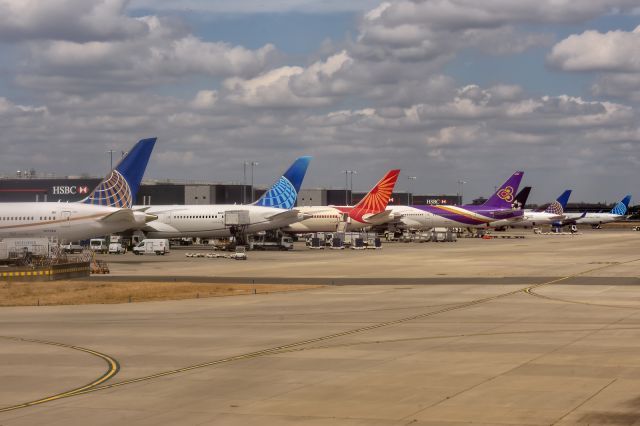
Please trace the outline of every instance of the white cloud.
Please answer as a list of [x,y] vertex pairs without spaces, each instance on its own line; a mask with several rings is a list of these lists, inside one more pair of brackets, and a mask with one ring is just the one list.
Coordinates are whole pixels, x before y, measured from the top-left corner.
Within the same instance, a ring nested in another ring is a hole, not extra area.
[[376,5],[378,0],[271,0],[267,1],[261,0],[174,0],[133,0],[129,7],[133,9],[151,9],[173,11],[190,11],[214,13],[279,13],[290,12],[323,13],[358,11],[366,10]]
[[191,101],[191,106],[197,109],[208,109],[212,107],[216,104],[217,100],[217,92],[210,90],[201,90],[196,94],[195,98]]
[[630,32],[618,30],[602,33],[595,31],[586,31],[578,35],[572,35],[557,43],[547,57],[548,62],[553,66],[566,72],[593,72],[597,74],[596,82],[591,87],[592,93],[598,96],[605,96],[640,101],[640,37],[640,25]]
[[620,31],[610,31],[606,33],[602,33],[595,31],[586,31],[579,35],[572,35],[556,44],[549,55],[547,60],[553,65],[564,71],[580,71],[628,72],[640,72],[640,25],[633,32]]
[[295,66],[287,66],[274,69],[251,79],[232,78],[225,80],[223,85],[227,93],[226,98],[234,103],[254,107],[297,107],[304,106],[309,107],[329,105],[332,101],[332,96],[348,91],[348,84],[333,77],[344,67],[348,67],[352,60],[344,51],[330,57],[324,62],[319,61],[306,68]]
[[607,73],[598,77],[592,88],[593,93],[597,96],[607,96],[616,98],[627,99],[634,102],[640,102],[640,73]]
[[254,75],[264,69],[275,51],[275,47],[269,43],[255,51],[221,42],[206,42],[190,34],[186,34],[169,21],[152,15],[135,19],[147,28],[145,35],[134,39],[107,41],[94,41],[82,43],[69,41],[35,42],[30,44],[30,56],[17,79],[18,83],[27,87],[71,91],[125,90],[129,88],[164,84],[198,74],[214,77],[223,77],[231,75],[244,76]]
[[39,39],[67,40],[79,42],[123,39],[143,35],[147,29],[144,24],[123,14],[127,0],[97,0],[93,1],[79,0],[0,0],[0,41],[17,41]]

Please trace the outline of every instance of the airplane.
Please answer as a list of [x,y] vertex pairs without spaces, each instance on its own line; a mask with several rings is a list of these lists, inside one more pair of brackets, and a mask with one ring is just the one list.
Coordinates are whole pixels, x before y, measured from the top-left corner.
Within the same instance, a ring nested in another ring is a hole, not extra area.
[[524,209],[524,208],[526,204],[532,188],[531,186],[526,186],[516,195],[514,204],[517,208]]
[[391,219],[390,212],[386,209],[400,172],[399,168],[387,172],[383,177],[369,192],[363,199],[354,206],[304,206],[297,209],[307,217],[282,229],[286,233],[336,232],[340,223],[346,223],[346,230],[355,230],[385,223]]
[[602,212],[598,213],[589,213],[585,212],[581,213],[565,213],[565,218],[566,219],[552,223],[554,227],[560,227],[577,224],[586,224],[590,225],[595,229],[599,228],[602,224],[616,221],[624,219],[632,196],[628,194],[612,208],[612,210],[607,213]]
[[557,200],[538,209],[534,210],[529,209],[525,210],[521,219],[515,221],[501,220],[491,223],[491,227],[499,228],[508,226],[514,228],[529,228],[542,225],[555,223],[554,222],[565,219],[564,210],[568,202],[572,190],[565,190],[557,199]]
[[500,220],[516,220],[522,217],[523,212],[517,207],[515,197],[524,172],[516,171],[483,205],[465,205],[459,206],[437,205],[391,206],[391,212],[394,217],[393,227],[414,230],[424,230],[436,227],[445,227],[484,228],[489,227],[491,223]]
[[148,238],[167,238],[190,237],[213,238],[234,236],[239,240],[243,240],[245,236],[249,234],[281,228],[303,219],[303,215],[298,209],[293,209],[311,157],[303,156],[295,160],[289,168],[263,196],[252,204],[246,205],[227,204],[221,205],[170,205],[140,206],[140,208],[147,208],[146,212],[157,216],[158,219],[139,228]]
[[100,184],[85,198],[77,202],[54,202],[0,203],[0,238],[17,237],[52,237],[63,243],[107,235],[143,225],[156,217],[143,211],[132,209],[132,205],[157,138],[141,139]]

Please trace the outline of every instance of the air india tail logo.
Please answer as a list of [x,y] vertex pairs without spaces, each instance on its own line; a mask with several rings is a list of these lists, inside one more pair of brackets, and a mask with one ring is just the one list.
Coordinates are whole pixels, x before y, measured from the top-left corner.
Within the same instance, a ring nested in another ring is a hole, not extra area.
[[374,214],[382,212],[385,210],[391,198],[392,193],[400,172],[399,170],[392,170],[387,173],[369,193],[350,211],[350,216],[354,219],[364,223],[362,216],[365,214]]
[[510,203],[514,201],[514,191],[512,187],[510,186],[506,186],[498,192],[497,196],[501,199],[506,201]]

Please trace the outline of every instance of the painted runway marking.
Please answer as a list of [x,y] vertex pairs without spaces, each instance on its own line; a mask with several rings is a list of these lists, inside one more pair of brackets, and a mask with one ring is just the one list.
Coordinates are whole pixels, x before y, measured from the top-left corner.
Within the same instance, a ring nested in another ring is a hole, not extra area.
[[11,406],[0,408],[0,413],[41,404],[63,398],[77,394],[77,393],[86,391],[105,382],[116,375],[120,368],[117,360],[110,356],[91,349],[62,343],[34,339],[22,338],[7,336],[0,336],[0,338],[20,342],[25,342],[50,345],[83,352],[95,356],[104,360],[108,366],[107,371],[97,379],[83,386],[61,393],[45,397],[40,399]]
[[[550,282],[545,284],[540,284],[528,287],[523,290],[526,294],[547,300],[565,303],[579,304],[583,305],[599,307],[603,307],[623,309],[640,309],[640,307],[619,305],[615,305],[601,304],[582,301],[577,301],[543,295],[534,291],[534,289],[545,285],[553,284]],[[562,280],[582,275],[599,270],[640,261],[640,259],[633,259],[633,260],[622,262],[598,262],[604,265],[581,273],[570,277],[562,278]]]
[[103,358],[110,366],[109,370],[99,379],[83,387],[34,401],[3,408],[0,408],[0,412],[23,408],[64,398],[86,394],[102,390],[115,388],[135,383],[139,383],[207,367],[242,360],[250,359],[268,355],[272,355],[295,350],[307,345],[365,332],[408,322],[441,314],[471,307],[524,292],[531,295],[537,295],[533,289],[554,284],[595,271],[633,262],[639,261],[640,259],[635,259],[630,261],[613,264],[608,264],[559,278],[496,295],[477,299],[449,306],[433,311],[371,325],[279,346],[202,363],[109,384],[102,384],[118,372],[119,366],[116,360],[104,354],[88,349],[58,343],[16,338],[9,338],[19,341],[29,341],[54,345],[83,351]]

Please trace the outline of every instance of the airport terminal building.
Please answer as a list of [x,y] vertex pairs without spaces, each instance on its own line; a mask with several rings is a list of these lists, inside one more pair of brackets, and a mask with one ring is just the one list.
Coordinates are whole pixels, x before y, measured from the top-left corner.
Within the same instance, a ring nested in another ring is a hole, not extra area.
[[[229,204],[243,204],[259,198],[268,188],[256,187],[252,189],[250,185],[230,183],[182,182],[160,181],[142,181],[135,203],[140,205]],[[102,181],[101,177],[68,176],[64,177],[28,177],[0,178],[0,202],[74,202],[84,198]],[[314,188],[301,190],[298,197],[298,206],[325,205],[346,205],[356,203],[367,194],[363,192],[353,192],[343,189]],[[398,192],[393,194],[390,204],[401,205],[413,204],[446,205],[458,203],[458,195],[421,195]]]

